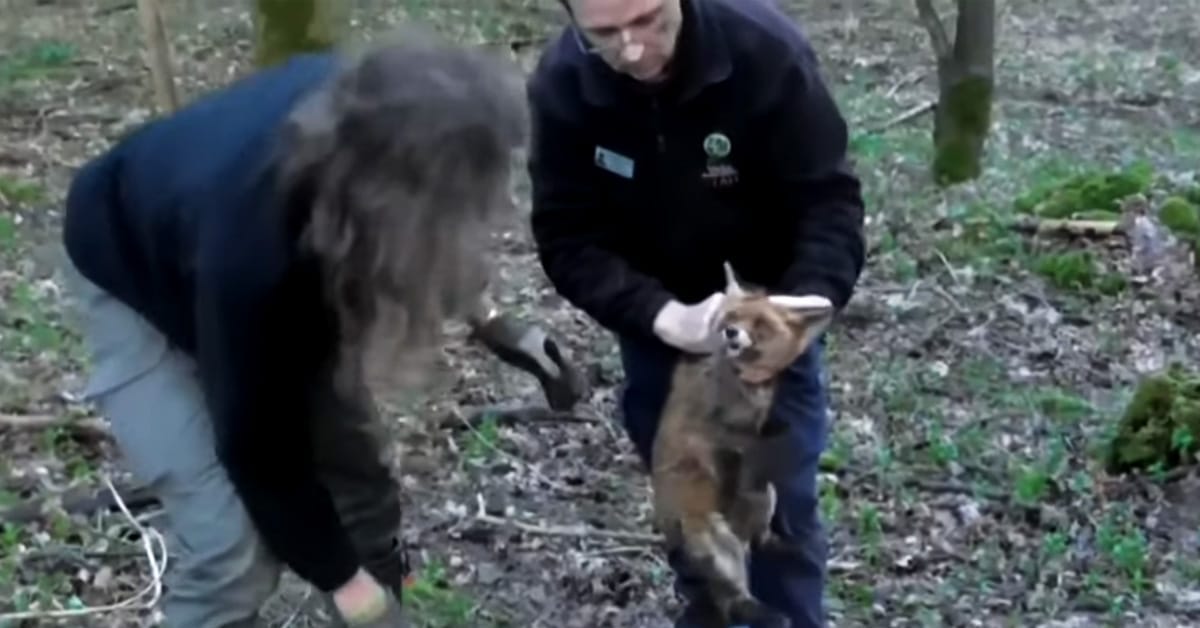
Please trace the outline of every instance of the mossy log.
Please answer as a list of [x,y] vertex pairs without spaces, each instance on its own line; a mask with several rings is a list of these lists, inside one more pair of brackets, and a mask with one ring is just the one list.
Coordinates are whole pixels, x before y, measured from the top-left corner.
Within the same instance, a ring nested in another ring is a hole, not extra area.
[[1097,170],[1078,173],[1063,180],[1036,187],[1017,198],[1013,205],[1018,212],[1050,219],[1093,219],[1098,216],[1102,219],[1119,219],[1123,209],[1123,202],[1135,195],[1145,195],[1149,193],[1156,176],[1153,167],[1146,161],[1137,161],[1130,165],[1116,170]]
[[1117,473],[1155,468],[1165,470],[1193,462],[1195,454],[1200,448],[1200,375],[1188,371],[1176,364],[1161,373],[1144,378],[1138,385],[1105,451],[1107,471]]
[[255,14],[256,40],[255,61],[259,67],[269,66],[280,62],[295,54],[328,50],[338,44],[348,22],[349,3],[344,0],[255,0]]

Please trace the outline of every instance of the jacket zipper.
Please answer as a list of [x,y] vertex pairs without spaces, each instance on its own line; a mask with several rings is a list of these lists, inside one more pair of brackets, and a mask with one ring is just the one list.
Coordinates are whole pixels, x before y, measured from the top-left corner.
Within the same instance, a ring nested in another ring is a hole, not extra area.
[[662,129],[659,100],[655,95],[652,99],[652,107],[657,144],[657,148],[660,155],[666,154],[666,147],[665,136]]

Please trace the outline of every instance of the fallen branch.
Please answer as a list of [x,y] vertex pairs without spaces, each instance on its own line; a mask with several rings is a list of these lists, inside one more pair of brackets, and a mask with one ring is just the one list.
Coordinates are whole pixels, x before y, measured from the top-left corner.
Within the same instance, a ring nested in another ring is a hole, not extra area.
[[[76,609],[24,611],[0,614],[0,622],[30,619],[43,619],[94,615],[119,610],[138,610],[154,608],[161,597],[163,588],[162,580],[165,573],[169,556],[165,540],[157,530],[143,526],[131,513],[110,479],[106,478],[105,482],[113,500],[140,537],[150,569],[150,582],[134,595],[113,604]],[[156,556],[155,545],[159,550],[162,557]],[[147,595],[151,596],[149,600],[139,603]]]
[[487,514],[484,501],[481,495],[477,495],[477,511],[474,520],[501,527],[510,527],[531,535],[572,538],[595,538],[633,543],[658,544],[663,543],[663,536],[656,534],[607,530],[592,528],[583,524],[572,526],[540,526],[494,516]]
[[123,509],[127,503],[134,509],[142,509],[159,504],[157,499],[147,488],[132,486],[121,488],[127,497],[124,501],[117,501],[111,489],[96,489],[92,487],[82,487],[69,490],[64,493],[24,500],[12,506],[0,508],[0,522],[22,525],[44,520],[48,513],[53,510],[55,505],[68,515],[89,516],[102,511],[109,511],[114,508]]
[[23,431],[63,428],[79,431],[100,438],[110,438],[111,434],[106,421],[96,418],[67,418],[51,415],[26,415],[0,414],[0,430]]
[[919,82],[925,75],[926,71],[921,69],[909,74],[893,85],[885,94],[885,98],[890,99],[894,97],[900,90],[909,85]]
[[888,484],[901,485],[930,493],[960,495],[976,497],[1003,504],[1010,502],[1010,496],[1002,490],[980,485],[972,485],[952,480],[937,480],[920,478],[910,474],[901,474],[890,473],[886,475],[878,470],[850,466],[823,471],[834,473],[852,483],[863,481],[875,484]]
[[930,100],[918,104],[888,120],[871,130],[875,132],[881,132],[915,119],[925,114],[932,112],[936,107],[936,101]]
[[603,418],[579,415],[570,412],[556,411],[544,406],[531,405],[511,408],[487,407],[453,409],[441,420],[441,427],[447,428],[465,424],[468,427],[477,428],[490,419],[500,426],[511,426],[534,423],[557,423],[602,424],[608,422]]
[[1082,237],[1106,238],[1124,234],[1124,230],[1119,221],[1096,220],[1050,219],[1022,216],[1017,219],[1011,226],[1018,231],[1040,235],[1068,235]]
[[103,17],[117,13],[137,8],[137,1],[126,1],[104,7],[100,7],[94,10],[94,17]]

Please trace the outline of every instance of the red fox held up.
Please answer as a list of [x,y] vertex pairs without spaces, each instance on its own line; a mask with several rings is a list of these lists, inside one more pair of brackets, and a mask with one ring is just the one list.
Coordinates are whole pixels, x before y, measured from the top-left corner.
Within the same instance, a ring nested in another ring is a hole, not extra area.
[[677,365],[655,439],[651,474],[656,524],[670,549],[679,548],[706,580],[712,614],[705,626],[720,627],[750,623],[786,627],[789,621],[757,600],[749,591],[746,558],[751,547],[783,552],[793,551],[789,544],[770,530],[769,524],[777,502],[767,468],[777,463],[766,444],[780,437],[787,427],[766,423],[780,374],[800,356],[829,324],[835,310],[826,298],[776,295],[740,286],[729,264],[725,263],[727,301],[717,324],[723,348],[710,355],[684,355]]

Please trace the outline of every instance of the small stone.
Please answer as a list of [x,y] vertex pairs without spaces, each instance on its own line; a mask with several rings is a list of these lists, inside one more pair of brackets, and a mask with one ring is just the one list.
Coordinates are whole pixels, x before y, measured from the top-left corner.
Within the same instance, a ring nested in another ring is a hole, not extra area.
[[489,585],[495,583],[502,577],[503,573],[494,563],[484,562],[477,566],[476,573],[476,581],[480,584]]

